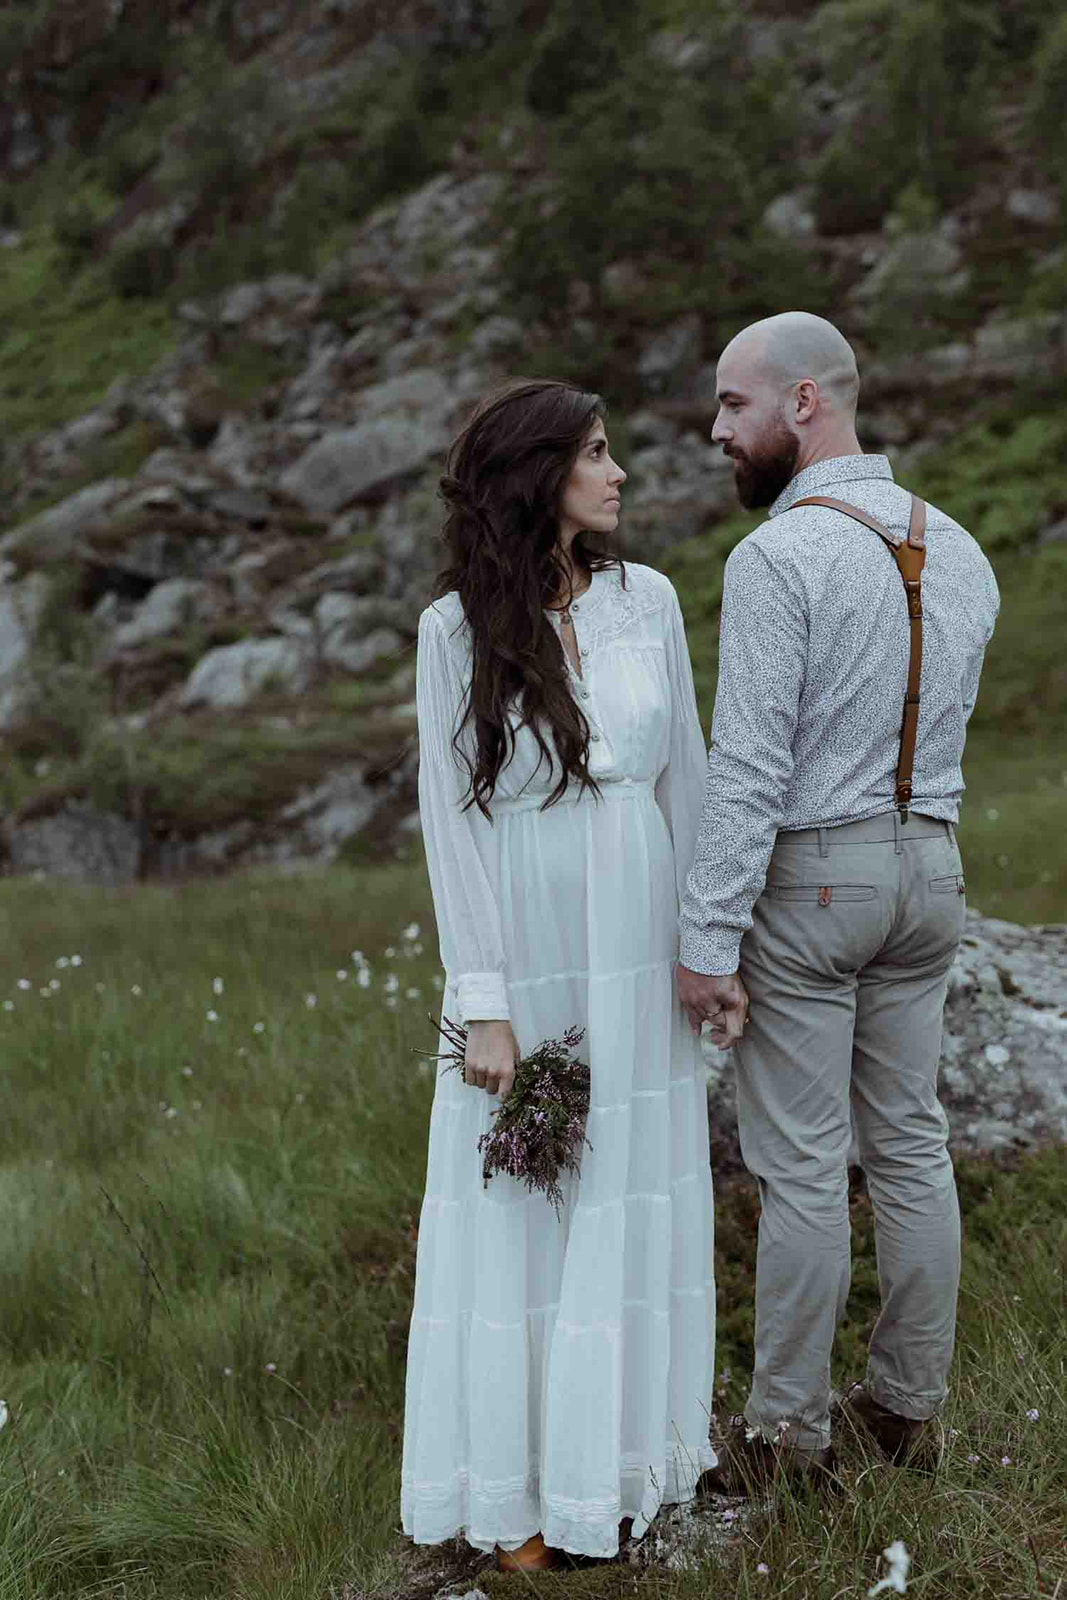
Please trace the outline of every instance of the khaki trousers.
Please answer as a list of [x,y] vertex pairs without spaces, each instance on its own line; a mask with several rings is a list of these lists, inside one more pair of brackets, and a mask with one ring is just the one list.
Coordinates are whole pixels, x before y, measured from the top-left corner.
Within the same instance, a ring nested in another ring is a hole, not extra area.
[[762,1208],[758,1244],[754,1378],[745,1419],[768,1438],[783,1437],[805,1451],[829,1443],[830,1352],[850,1284],[847,1160],[854,1126],[875,1218],[881,1313],[870,1341],[867,1385],[874,1399],[907,1418],[928,1419],[943,1402],[954,1342],[960,1242],[959,1214],[944,1111],[935,1095],[947,976],[965,921],[964,877],[952,825],[913,813],[905,826],[895,812],[853,824],[779,834],[751,928],[741,943],[740,974],[752,1000],[749,1027],[737,1050],[739,1132],[744,1160],[759,1182]]

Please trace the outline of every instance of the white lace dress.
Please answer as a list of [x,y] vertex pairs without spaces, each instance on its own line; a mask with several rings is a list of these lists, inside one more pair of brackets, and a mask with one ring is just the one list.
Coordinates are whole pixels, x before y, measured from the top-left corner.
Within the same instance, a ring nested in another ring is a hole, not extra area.
[[639,1537],[660,1505],[691,1498],[698,1474],[716,1461],[708,1442],[714,1355],[713,1221],[704,1073],[673,990],[678,894],[691,861],[707,763],[680,610],[669,580],[650,568],[627,563],[624,586],[617,568],[598,572],[572,611],[582,667],[571,686],[592,728],[592,767],[603,797],[572,799],[538,810],[553,785],[527,729],[498,784],[490,821],[459,804],[467,784],[450,744],[468,682],[469,650],[459,598],[450,594],[422,614],[418,652],[421,815],[446,981],[444,1012],[452,1018],[510,1018],[523,1052],[577,1024],[587,1029],[581,1053],[592,1069],[589,1141],[559,1221],[546,1198],[499,1174],[483,1189],[477,1143],[499,1101],[440,1069],[433,1105],[407,1368],[402,1491],[402,1526],[419,1544],[439,1543],[462,1531],[476,1548],[515,1547],[540,1529],[549,1545],[600,1557],[617,1551],[619,1520],[629,1515]]

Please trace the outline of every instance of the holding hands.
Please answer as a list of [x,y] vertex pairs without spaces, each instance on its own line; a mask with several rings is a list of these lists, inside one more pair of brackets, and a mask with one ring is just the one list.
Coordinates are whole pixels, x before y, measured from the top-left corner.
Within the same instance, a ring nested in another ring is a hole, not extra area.
[[729,1049],[740,1040],[749,1014],[749,997],[737,973],[722,976],[699,974],[679,963],[677,967],[677,983],[679,998],[695,1035],[699,1037],[704,1020],[710,1022],[712,1041],[720,1050]]

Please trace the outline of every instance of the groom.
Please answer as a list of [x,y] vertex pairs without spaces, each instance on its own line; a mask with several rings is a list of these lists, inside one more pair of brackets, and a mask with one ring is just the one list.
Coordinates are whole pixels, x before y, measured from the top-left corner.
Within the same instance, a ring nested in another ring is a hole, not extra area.
[[[859,379],[853,350],[832,323],[793,311],[755,323],[729,343],[718,364],[715,439],[732,460],[741,505],[768,509],[769,520],[740,543],[727,561],[722,608],[720,666],[701,831],[682,909],[679,996],[695,1032],[707,1020],[721,1049],[735,1044],[742,1153],[760,1188],[754,1379],[743,1419],[735,1419],[712,1487],[736,1489],[781,1469],[820,1476],[832,1471],[829,1360],[850,1277],[847,1163],[853,1122],[876,1220],[882,1311],[870,1341],[866,1380],[850,1391],[843,1408],[898,1463],[931,1464],[953,1347],[959,1266],[959,1213],[936,1082],[947,976],[965,920],[964,883],[955,837],[965,731],[999,604],[993,572],[975,541],[948,516],[897,487],[887,458],[863,453],[854,428]],[[918,717],[909,786],[901,719],[906,689]],[[799,504],[814,496],[846,505]]]

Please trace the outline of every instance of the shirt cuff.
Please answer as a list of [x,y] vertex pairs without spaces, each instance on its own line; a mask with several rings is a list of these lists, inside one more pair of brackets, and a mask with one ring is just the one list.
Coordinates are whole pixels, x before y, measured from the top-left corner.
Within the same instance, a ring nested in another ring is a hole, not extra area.
[[465,1027],[469,1021],[510,1020],[510,1012],[503,973],[466,973],[457,978],[454,983],[461,1024]]
[[679,962],[695,973],[712,976],[727,976],[738,972],[741,932],[732,928],[695,928],[682,926]]

